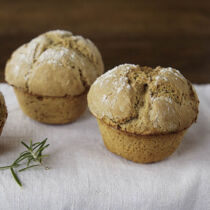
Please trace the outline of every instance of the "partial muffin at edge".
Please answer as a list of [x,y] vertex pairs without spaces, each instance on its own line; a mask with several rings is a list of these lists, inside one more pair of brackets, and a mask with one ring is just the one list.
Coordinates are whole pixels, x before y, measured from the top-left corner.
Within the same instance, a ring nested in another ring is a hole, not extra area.
[[0,92],[0,136],[1,134],[6,121],[8,113],[7,114],[7,109],[4,98],[3,94]]

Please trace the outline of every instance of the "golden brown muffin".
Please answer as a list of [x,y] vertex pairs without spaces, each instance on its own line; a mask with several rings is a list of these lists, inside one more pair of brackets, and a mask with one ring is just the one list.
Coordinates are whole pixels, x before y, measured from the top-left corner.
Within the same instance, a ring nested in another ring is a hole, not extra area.
[[0,91],[0,135],[1,135],[5,122],[7,118],[7,109],[5,103],[4,97]]
[[95,80],[99,76],[103,73],[104,67],[101,55],[96,46],[91,41],[80,36],[76,36],[67,31],[56,30],[42,34],[34,39],[18,48],[12,55],[7,63],[5,72],[6,80],[9,84],[13,86],[20,105],[24,113],[30,117],[38,121],[51,124],[61,124],[70,122],[78,118],[86,109],[86,95],[90,86]]
[[92,85],[88,94],[88,105],[91,112],[97,119],[104,142],[107,148],[114,153],[133,161],[143,163],[147,163],[159,161],[167,157],[174,152],[180,143],[186,130],[197,118],[199,100],[190,82],[183,77],[178,70],[171,68],[156,67],[155,69],[148,67],[141,67],[137,65],[125,64],[116,67],[99,77]]

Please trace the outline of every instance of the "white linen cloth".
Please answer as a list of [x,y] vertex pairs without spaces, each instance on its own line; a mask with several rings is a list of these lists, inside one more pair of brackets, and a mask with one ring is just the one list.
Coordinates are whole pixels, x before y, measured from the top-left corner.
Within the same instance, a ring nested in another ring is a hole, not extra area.
[[197,123],[190,128],[184,138],[183,142],[175,153],[167,159],[158,163],[148,164],[137,164],[122,158],[113,154],[106,149],[103,143],[95,120],[88,111],[77,121],[70,124],[57,126],[42,124],[32,120],[23,114],[19,107],[15,96],[11,87],[5,84],[1,84],[0,89],[4,94],[8,110],[8,118],[1,137],[0,138],[0,166],[10,164],[24,149],[20,143],[21,139],[27,141],[32,138],[35,141],[42,140],[47,137],[50,144],[49,148],[44,152],[50,155],[45,162],[50,168],[48,171],[41,168],[33,168],[18,175],[23,184],[21,189],[14,180],[9,170],[0,171],[0,209],[31,210],[81,210],[85,209],[90,210],[130,210],[128,209],[137,210],[206,210],[210,209],[210,85],[195,86],[200,100],[200,111]]

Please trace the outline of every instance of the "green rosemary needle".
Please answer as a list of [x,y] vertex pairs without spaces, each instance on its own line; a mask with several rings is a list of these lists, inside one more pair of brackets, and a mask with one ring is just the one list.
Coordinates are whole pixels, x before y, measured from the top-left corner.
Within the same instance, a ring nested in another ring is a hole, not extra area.
[[0,167],[0,170],[10,169],[12,175],[15,180],[20,187],[22,186],[22,184],[15,171],[14,168],[19,168],[19,167],[24,165],[25,163],[25,166],[16,171],[21,172],[27,170],[33,167],[42,166],[46,169],[48,169],[49,168],[43,165],[42,159],[45,157],[47,157],[47,155],[42,155],[43,150],[45,150],[49,145],[50,144],[46,144],[47,140],[47,138],[43,140],[44,141],[33,143],[31,139],[29,146],[25,142],[21,141],[21,144],[27,149],[21,153],[20,154],[19,156],[11,165]]

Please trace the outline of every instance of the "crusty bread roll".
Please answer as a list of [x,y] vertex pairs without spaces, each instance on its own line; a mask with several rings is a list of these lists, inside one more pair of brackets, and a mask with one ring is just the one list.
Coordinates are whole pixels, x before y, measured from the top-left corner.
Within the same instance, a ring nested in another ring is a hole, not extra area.
[[197,118],[199,101],[195,91],[190,82],[183,77],[179,71],[170,67],[168,68],[157,67],[153,69],[149,67],[141,67],[137,65],[125,64],[116,67],[99,77],[92,85],[88,94],[88,102],[89,108],[92,113],[97,119],[104,142],[106,146],[109,150],[130,160],[137,162],[146,163],[159,161],[167,157],[174,152],[180,143],[183,136],[186,130]]
[[0,135],[1,135],[5,122],[7,118],[7,110],[5,102],[4,97],[0,91]]
[[40,122],[52,124],[61,124],[71,122],[80,116],[84,111],[86,107],[86,95],[89,88],[96,78],[102,74],[104,70],[104,67],[101,55],[97,48],[91,41],[80,36],[76,36],[67,31],[56,30],[42,34],[34,39],[18,48],[12,55],[6,66],[6,81],[13,86],[21,107],[24,112],[30,117]]

